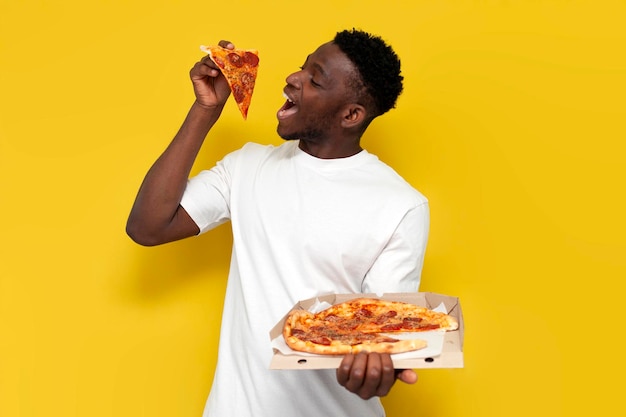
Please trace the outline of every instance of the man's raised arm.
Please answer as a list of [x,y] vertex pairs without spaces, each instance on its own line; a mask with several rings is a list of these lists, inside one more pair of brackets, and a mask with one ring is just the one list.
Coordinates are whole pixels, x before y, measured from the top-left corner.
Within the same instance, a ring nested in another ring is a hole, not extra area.
[[[207,55],[191,69],[190,74],[196,99],[181,127],[170,144],[149,170],[139,190],[127,221],[126,232],[135,242],[147,246],[157,245],[195,235],[199,232],[199,228],[180,205],[191,169],[206,136],[219,117],[230,92],[226,79]],[[222,41],[219,45],[229,48],[235,48],[230,42]]]

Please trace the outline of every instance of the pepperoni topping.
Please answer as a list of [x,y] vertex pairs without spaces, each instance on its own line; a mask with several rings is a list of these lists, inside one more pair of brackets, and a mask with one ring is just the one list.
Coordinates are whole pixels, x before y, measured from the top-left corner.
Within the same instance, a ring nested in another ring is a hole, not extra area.
[[313,343],[322,345],[329,346],[331,345],[331,341],[329,338],[324,336],[319,336],[321,337],[317,337],[310,340]]
[[381,315],[379,315],[376,319],[376,323],[378,324],[382,324],[397,316],[398,314],[396,311],[390,310]]
[[403,320],[402,324],[401,322],[401,327],[406,330],[407,330],[419,329],[419,322],[407,320]]
[[215,56],[212,56],[212,60],[221,68],[225,68],[225,64],[223,60],[219,57]]
[[368,318],[373,316],[373,312],[372,311],[365,308],[362,308],[355,312],[355,317],[368,317]]
[[236,85],[233,85],[233,96],[235,100],[237,103],[241,103],[245,98],[245,92],[243,88],[238,84],[234,84]]
[[429,330],[433,330],[441,328],[441,326],[437,324],[424,324],[419,326],[419,330],[424,331]]
[[250,52],[245,52],[243,56],[243,60],[244,62],[252,67],[254,67],[258,66],[259,60],[258,56]]
[[296,328],[292,328],[291,330],[291,334],[295,336],[304,336],[307,334],[304,330]]
[[402,323],[393,323],[389,324],[381,326],[380,330],[384,332],[385,331],[395,331],[400,330],[404,328]]
[[253,85],[255,80],[253,74],[249,73],[250,72],[246,72],[241,75],[240,79],[242,83],[245,87],[249,88],[249,86]]
[[342,320],[342,318],[341,318],[335,314],[328,314],[325,318],[325,320],[330,322],[334,322]]
[[241,56],[235,53],[228,53],[227,57],[230,63],[234,66],[238,68],[242,67],[244,65],[244,61]]

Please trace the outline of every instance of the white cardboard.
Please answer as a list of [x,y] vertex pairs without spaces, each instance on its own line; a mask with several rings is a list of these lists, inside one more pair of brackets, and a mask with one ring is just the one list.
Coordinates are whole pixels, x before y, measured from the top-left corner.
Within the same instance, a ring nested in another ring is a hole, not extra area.
[[[407,302],[433,309],[442,308],[459,321],[459,329],[451,332],[423,332],[417,338],[425,339],[429,344],[427,348],[413,352],[391,355],[394,365],[397,369],[420,368],[426,369],[443,368],[460,368],[464,367],[463,358],[463,346],[464,324],[459,299],[455,297],[426,292],[419,293],[389,293],[378,296],[374,294],[337,294],[322,296],[300,301],[292,309],[308,309],[318,304],[337,304],[354,298],[367,297],[372,297],[395,301]],[[343,355],[318,355],[301,352],[296,352],[287,347],[282,338],[282,330],[287,313],[271,331],[270,336],[274,353],[270,365],[270,369],[336,369],[342,361]]]

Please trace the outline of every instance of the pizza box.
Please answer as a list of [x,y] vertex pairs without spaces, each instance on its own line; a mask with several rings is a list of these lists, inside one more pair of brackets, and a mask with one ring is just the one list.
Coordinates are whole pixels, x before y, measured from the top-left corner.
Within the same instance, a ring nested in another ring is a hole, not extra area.
[[[297,309],[310,310],[321,303],[336,304],[360,297],[369,297],[410,303],[439,311],[444,310],[459,321],[459,330],[446,332],[422,332],[415,338],[423,338],[428,341],[429,347],[417,351],[391,355],[395,368],[402,369],[462,368],[464,366],[463,351],[464,323],[459,299],[455,297],[428,292],[418,292],[414,293],[386,293],[381,296],[374,294],[332,294],[299,301],[290,311]],[[289,311],[275,326],[270,332],[270,336],[274,353],[270,365],[270,369],[337,369],[344,355],[319,355],[302,352],[295,352],[287,347],[282,336],[282,329]]]

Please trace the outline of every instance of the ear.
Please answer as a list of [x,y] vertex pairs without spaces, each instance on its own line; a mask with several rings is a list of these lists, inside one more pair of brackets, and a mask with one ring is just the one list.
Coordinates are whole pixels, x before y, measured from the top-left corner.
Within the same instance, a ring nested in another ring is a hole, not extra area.
[[366,117],[366,110],[364,106],[357,104],[350,104],[346,106],[342,115],[341,126],[346,129],[352,129],[361,125],[364,121]]

